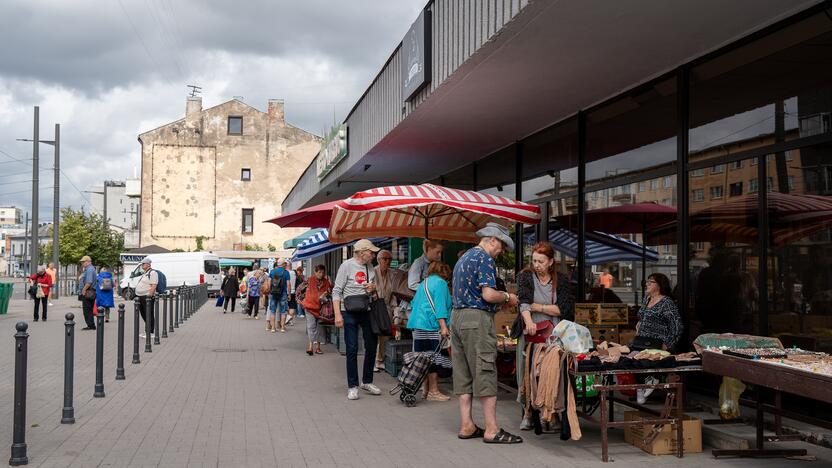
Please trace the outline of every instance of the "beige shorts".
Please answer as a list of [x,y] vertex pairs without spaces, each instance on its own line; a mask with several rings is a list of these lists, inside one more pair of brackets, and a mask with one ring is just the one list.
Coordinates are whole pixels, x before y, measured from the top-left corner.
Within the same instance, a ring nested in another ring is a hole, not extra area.
[[471,394],[475,397],[484,397],[497,396],[497,374],[495,362],[497,351],[496,333],[493,313],[478,309],[454,309],[451,318],[451,337],[454,393],[458,395]]

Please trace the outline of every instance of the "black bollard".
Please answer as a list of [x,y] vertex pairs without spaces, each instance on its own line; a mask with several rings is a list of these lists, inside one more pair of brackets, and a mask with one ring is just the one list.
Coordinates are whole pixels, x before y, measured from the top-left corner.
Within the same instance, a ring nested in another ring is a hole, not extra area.
[[73,312],[65,315],[66,320],[65,325],[65,361],[64,384],[64,400],[61,423],[64,424],[71,424],[75,423],[73,402],[74,368],[74,329],[75,325]]
[[27,373],[27,355],[28,351],[27,342],[29,336],[27,332],[28,324],[22,321],[16,324],[15,345],[15,379],[14,396],[13,441],[11,448],[11,457],[8,465],[15,466],[28,464],[27,447],[25,440],[26,420],[26,395]]
[[179,306],[180,294],[178,290],[173,290],[174,298],[174,313],[173,328],[171,328],[171,332],[173,332],[174,328],[178,328],[180,324],[180,315],[179,310],[180,310]]
[[153,315],[154,319],[153,320],[154,324],[153,329],[154,333],[154,337],[153,344],[158,345],[161,343],[160,338],[160,304],[162,300],[162,296],[157,295],[154,302]]
[[125,306],[123,303],[118,305],[118,333],[117,366],[115,380],[125,380],[124,357],[124,324]]
[[93,397],[97,398],[101,398],[105,397],[103,380],[104,338],[104,329],[105,307],[99,307],[98,309],[96,329],[96,358],[95,381],[94,392]]
[[133,349],[132,364],[136,364],[140,363],[139,346],[139,331],[140,321],[139,321],[141,302],[143,298],[138,296],[134,298],[134,315],[133,338]]
[[175,325],[174,312],[175,298],[174,293],[176,293],[172,290],[168,292],[169,300],[168,323],[168,333],[172,334],[174,331],[174,323]]
[[167,329],[168,316],[169,300],[169,294],[170,293],[166,292],[163,297],[164,301],[163,302],[162,318],[161,329],[162,332],[161,337],[164,338],[168,338]]
[[153,328],[149,325],[153,318],[155,297],[151,296],[149,297],[145,297],[145,352],[147,353],[152,352],[152,348],[151,344]]

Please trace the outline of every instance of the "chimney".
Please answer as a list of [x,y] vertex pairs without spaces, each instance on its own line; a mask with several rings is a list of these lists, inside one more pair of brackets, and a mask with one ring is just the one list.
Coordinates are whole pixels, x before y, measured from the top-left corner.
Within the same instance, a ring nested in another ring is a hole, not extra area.
[[284,123],[285,122],[284,101],[281,99],[270,99],[268,102],[268,114],[271,121],[275,122]]
[[199,114],[202,110],[202,101],[201,97],[188,97],[186,103],[186,117],[192,117],[190,118],[196,117],[192,114]]

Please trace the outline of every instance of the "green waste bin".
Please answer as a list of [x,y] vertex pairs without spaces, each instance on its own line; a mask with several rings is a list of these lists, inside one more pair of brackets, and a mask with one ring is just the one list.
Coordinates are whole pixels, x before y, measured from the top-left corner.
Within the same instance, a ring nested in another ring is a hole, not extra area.
[[9,302],[12,296],[13,290],[13,283],[0,283],[0,314],[7,314]]

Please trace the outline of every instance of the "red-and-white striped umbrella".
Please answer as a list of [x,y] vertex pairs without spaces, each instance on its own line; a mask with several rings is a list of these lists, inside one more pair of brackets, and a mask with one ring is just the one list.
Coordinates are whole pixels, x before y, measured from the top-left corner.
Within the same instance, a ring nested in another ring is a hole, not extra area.
[[513,223],[536,224],[540,219],[540,207],[508,198],[476,192],[454,189],[428,184],[419,185],[382,187],[357,193],[335,204],[329,229],[330,240],[334,242],[344,242],[367,237],[422,237],[445,240],[473,242],[477,240],[475,233],[489,222],[497,222],[507,226]]

